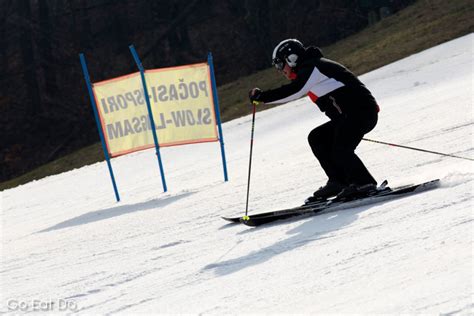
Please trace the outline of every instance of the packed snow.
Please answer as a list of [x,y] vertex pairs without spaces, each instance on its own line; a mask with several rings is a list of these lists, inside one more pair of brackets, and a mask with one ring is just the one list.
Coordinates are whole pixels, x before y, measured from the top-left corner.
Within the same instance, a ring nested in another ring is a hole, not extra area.
[[[168,189],[164,194],[154,149],[112,159],[113,165],[122,200],[116,203],[106,163],[98,163],[1,192],[1,289],[0,312],[61,312],[89,314],[182,313],[202,314],[281,313],[397,313],[461,315],[473,314],[473,162],[363,141],[356,151],[379,182],[385,179],[393,186],[441,178],[441,188],[409,197],[302,219],[294,219],[256,228],[224,222],[220,216],[241,216],[245,210],[250,140],[251,117],[247,116],[222,124],[230,179],[225,183],[218,142],[161,149]],[[366,138],[473,158],[473,33],[365,74],[360,78],[373,92],[381,107],[379,124]],[[257,113],[250,194],[249,213],[257,213],[299,205],[327,180],[307,145],[307,133],[327,120],[307,98]]]

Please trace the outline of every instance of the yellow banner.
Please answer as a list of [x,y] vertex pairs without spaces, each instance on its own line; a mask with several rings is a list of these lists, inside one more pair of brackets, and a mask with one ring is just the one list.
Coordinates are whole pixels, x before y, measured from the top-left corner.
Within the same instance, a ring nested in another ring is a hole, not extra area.
[[[145,71],[148,92],[158,139],[160,146],[169,146],[202,142],[218,141],[209,66],[205,63]],[[107,146],[110,156],[116,156],[153,147],[154,143],[140,73],[135,73],[129,75],[93,84],[94,93]]]

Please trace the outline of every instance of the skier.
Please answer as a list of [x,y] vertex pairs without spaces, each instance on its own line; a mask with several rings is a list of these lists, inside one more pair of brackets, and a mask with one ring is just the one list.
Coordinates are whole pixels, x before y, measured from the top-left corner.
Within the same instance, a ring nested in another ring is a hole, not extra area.
[[377,123],[379,107],[371,93],[361,81],[344,66],[331,60],[324,58],[320,49],[314,46],[306,47],[297,39],[286,39],[279,43],[274,49],[272,57],[272,64],[291,82],[278,88],[265,91],[254,87],[249,93],[249,97],[252,102],[271,104],[285,103],[302,97],[307,96],[329,117],[330,121],[312,130],[308,136],[308,142],[315,156],[328,177],[327,183],[316,191],[305,202],[315,202],[335,196],[341,197],[361,197],[375,193],[377,182],[354,152],[364,135],[373,129]]

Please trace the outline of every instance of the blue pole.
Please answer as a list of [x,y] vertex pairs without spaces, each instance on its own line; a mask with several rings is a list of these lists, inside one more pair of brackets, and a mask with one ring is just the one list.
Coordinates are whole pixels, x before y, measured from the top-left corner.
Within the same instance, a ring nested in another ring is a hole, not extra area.
[[222,129],[221,124],[221,120],[219,106],[215,76],[214,71],[212,52],[208,52],[208,63],[210,68],[210,72],[212,84],[212,88],[214,103],[214,105],[218,127],[220,145],[224,174],[224,180],[228,182],[228,177],[226,161],[224,145],[224,141]]
[[158,162],[161,175],[163,189],[165,193],[167,191],[167,187],[165,179],[163,166],[161,158],[160,149],[157,135],[153,116],[150,101],[145,78],[144,70],[143,66],[135,49],[133,45],[130,45],[129,48],[140,71],[142,83],[143,84],[144,94],[151,123],[152,133],[155,145],[157,158],[158,158]]
[[113,171],[110,160],[110,158],[105,142],[105,140],[102,129],[99,119],[97,107],[94,96],[88,70],[86,63],[85,57],[82,52],[80,55],[80,60],[83,72],[87,86],[96,122],[102,145],[102,146],[107,163],[112,182],[117,202],[119,202],[120,198],[115,179]]

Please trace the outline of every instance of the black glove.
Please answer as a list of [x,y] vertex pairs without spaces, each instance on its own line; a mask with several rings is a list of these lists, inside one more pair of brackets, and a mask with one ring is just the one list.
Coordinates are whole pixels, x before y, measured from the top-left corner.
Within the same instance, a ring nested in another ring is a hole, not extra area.
[[252,103],[255,101],[258,102],[260,102],[260,98],[262,93],[262,90],[258,88],[254,88],[249,91],[249,98]]

